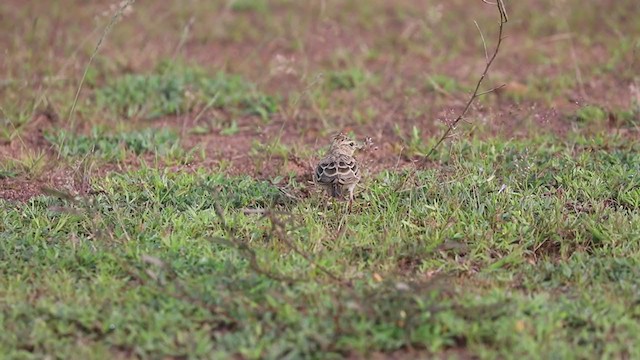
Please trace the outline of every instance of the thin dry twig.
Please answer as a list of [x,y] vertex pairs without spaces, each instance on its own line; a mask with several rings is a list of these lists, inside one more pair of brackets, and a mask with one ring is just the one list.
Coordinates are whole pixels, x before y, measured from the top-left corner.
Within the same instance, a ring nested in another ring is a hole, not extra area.
[[[222,229],[227,239],[219,238],[215,240],[237,249],[241,255],[247,257],[252,270],[258,274],[277,281],[283,281],[291,283],[304,282],[328,283],[336,286],[325,289],[333,294],[336,307],[335,312],[331,314],[336,330],[340,332],[343,315],[346,311],[354,311],[369,317],[384,317],[385,313],[378,305],[391,299],[403,302],[410,307],[405,310],[409,318],[413,318],[412,311],[428,311],[434,313],[450,308],[446,306],[433,305],[427,308],[415,307],[418,303],[414,294],[430,292],[444,293],[448,291],[441,285],[445,283],[442,276],[435,276],[423,281],[412,281],[408,283],[390,276],[383,279],[377,273],[379,285],[371,287],[364,291],[355,288],[350,280],[346,279],[318,263],[312,256],[296,245],[287,232],[293,228],[294,216],[288,212],[271,209],[242,209],[243,213],[248,214],[260,215],[262,219],[268,220],[271,226],[269,236],[285,244],[289,249],[305,259],[310,266],[317,269],[327,276],[319,279],[308,277],[295,279],[282,276],[260,266],[257,255],[247,242],[240,238],[235,228],[228,223],[219,202],[214,202],[213,207]],[[178,288],[179,293],[172,295],[200,306],[209,305],[192,298],[186,289]],[[228,321],[222,308],[215,307],[210,310],[220,317],[221,325],[234,326],[235,323]],[[164,264],[152,258],[145,261],[164,268]],[[284,296],[279,300],[288,301]],[[172,274],[173,278],[177,278],[176,274]]]
[[239,253],[247,259],[251,268],[257,273],[265,276],[271,279],[278,281],[288,282],[292,283],[302,281],[303,279],[291,277],[275,273],[262,267],[259,262],[258,257],[255,251],[243,241],[237,237],[235,229],[229,226],[226,221],[223,210],[217,202],[214,202],[214,211],[220,222],[220,225],[227,238],[219,238],[221,237],[209,238],[213,241],[236,249]]
[[293,251],[304,258],[310,264],[328,276],[328,277],[337,282],[344,285],[349,285],[349,283],[315,261],[311,257],[296,246],[286,235],[284,231],[286,225],[282,222],[271,212],[267,211],[264,215],[265,218],[269,219],[272,225],[272,232],[275,233],[276,237],[283,242]]
[[[226,221],[223,210],[218,203],[214,203],[214,210],[227,239],[219,238],[212,239],[219,243],[235,248],[243,255],[247,258],[252,269],[256,272],[277,281],[296,282],[303,281],[306,279],[290,277],[274,273],[261,267],[259,263],[257,254],[243,241],[237,237],[235,229],[229,226]],[[291,215],[286,213],[266,209],[245,209],[244,212],[248,214],[260,214],[263,219],[269,220],[271,227],[271,234],[286,245],[288,248],[304,258],[307,262],[325,274],[334,281],[342,285],[348,285],[348,282],[313,260],[311,256],[300,249],[290,240],[286,234],[287,224],[278,218],[278,215]]]
[[[125,10],[126,9],[134,4],[136,0],[128,0],[120,4],[117,10],[113,15],[107,25],[106,25],[102,34],[98,40],[94,49],[86,65],[71,106],[69,111],[68,120],[72,128],[75,126],[75,112],[81,91],[87,76],[88,72],[106,37],[110,32],[115,23],[121,18]],[[63,136],[61,147],[64,145],[65,139]],[[60,151],[58,154],[58,159],[60,156]]]
[[[498,36],[498,40],[493,53],[490,58],[487,56],[485,67],[475,87],[474,91],[460,114],[453,121],[448,124],[447,129],[437,142],[423,158],[423,164],[428,159],[456,127],[458,123],[462,120],[469,110],[474,101],[479,97],[494,91],[504,86],[504,85],[483,92],[479,92],[482,83],[486,77],[493,63],[496,58],[503,40],[504,39],[503,34],[504,24],[509,20],[504,5],[503,0],[498,0],[494,5],[496,5],[500,14],[500,22]],[[486,46],[482,32],[480,32],[485,49],[485,56],[486,54]],[[493,4],[484,0],[483,1],[484,3]]]
[[[500,18],[498,40],[491,56],[488,56],[486,44],[483,34],[475,20],[474,22],[478,28],[482,40],[485,53],[485,67],[480,77],[477,82],[474,90],[462,111],[453,121],[449,122],[446,130],[433,147],[427,153],[422,159],[421,164],[424,166],[429,158],[433,155],[437,148],[448,138],[452,136],[452,132],[456,127],[464,118],[474,101],[479,97],[495,91],[505,86],[504,84],[485,91],[480,91],[480,87],[484,80],[487,76],[491,67],[499,52],[502,43],[504,30],[504,24],[509,20],[503,0],[498,0],[494,3],[485,0],[481,0],[485,3],[496,6],[498,10]],[[409,180],[414,177],[419,167],[414,167],[412,170],[395,190],[399,190],[403,188]]]
[[79,97],[81,91],[88,72],[91,65],[102,45],[104,40],[108,34],[111,30],[113,26],[122,15],[124,11],[127,7],[132,6],[135,0],[128,0],[120,5],[118,9],[114,14],[106,26],[93,51],[86,66],[85,67],[84,72],[79,84],[70,109],[69,114],[69,121],[73,124],[74,117],[75,111]]
[[[148,268],[143,272],[137,267],[132,265],[121,259],[116,259],[116,261],[124,271],[128,273],[132,278],[143,284],[147,285],[156,284],[158,290],[163,291],[162,295],[166,295],[208,311],[218,317],[219,323],[218,328],[234,327],[237,323],[236,321],[223,307],[209,303],[190,293],[180,279],[179,275],[173,267],[160,259],[143,253],[141,258],[142,262],[146,264],[160,269],[166,273],[166,279],[162,279],[159,274]],[[167,285],[169,283],[173,284],[174,288],[170,289]]]

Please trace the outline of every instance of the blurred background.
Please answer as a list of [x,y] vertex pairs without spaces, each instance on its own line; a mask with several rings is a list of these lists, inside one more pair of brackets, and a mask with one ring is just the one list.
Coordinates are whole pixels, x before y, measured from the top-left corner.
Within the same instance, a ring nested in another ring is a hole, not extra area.
[[[346,129],[359,137],[372,136],[380,151],[366,156],[371,169],[402,166],[424,153],[465,104],[496,42],[499,19],[496,7],[481,1],[336,1],[259,0],[122,2],[65,0],[52,2],[5,0],[0,5],[0,63],[0,157],[21,160],[3,171],[37,176],[53,154],[57,160],[95,150],[108,163],[127,164],[156,157],[149,144],[167,143],[158,147],[176,159],[168,163],[217,166],[228,172],[269,176],[280,173],[303,174],[308,170],[307,161],[332,133]],[[506,1],[509,17],[501,50],[481,90],[507,85],[477,101],[466,119],[473,125],[459,129],[458,134],[501,137],[526,136],[532,132],[564,134],[586,126],[593,132],[637,126],[640,25],[637,1],[536,0],[525,3]],[[123,142],[129,144],[112,155],[107,149]],[[83,85],[74,103],[81,80]]]

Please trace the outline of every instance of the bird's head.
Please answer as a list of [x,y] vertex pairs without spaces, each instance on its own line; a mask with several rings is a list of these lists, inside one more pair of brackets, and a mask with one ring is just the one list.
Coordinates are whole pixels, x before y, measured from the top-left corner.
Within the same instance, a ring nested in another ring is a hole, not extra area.
[[329,151],[333,153],[347,155],[352,157],[356,150],[361,149],[364,145],[353,140],[344,134],[340,133],[334,137],[331,144]]

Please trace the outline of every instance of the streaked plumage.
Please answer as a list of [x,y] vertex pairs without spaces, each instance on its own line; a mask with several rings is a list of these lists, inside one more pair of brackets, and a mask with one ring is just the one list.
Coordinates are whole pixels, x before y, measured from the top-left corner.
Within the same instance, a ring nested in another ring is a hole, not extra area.
[[355,150],[362,148],[362,145],[357,143],[341,133],[333,138],[331,146],[326,155],[317,165],[314,172],[314,182],[325,189],[330,196],[337,197],[344,197],[348,194],[350,202],[352,201],[354,189],[361,178],[359,168],[356,160],[353,156]]

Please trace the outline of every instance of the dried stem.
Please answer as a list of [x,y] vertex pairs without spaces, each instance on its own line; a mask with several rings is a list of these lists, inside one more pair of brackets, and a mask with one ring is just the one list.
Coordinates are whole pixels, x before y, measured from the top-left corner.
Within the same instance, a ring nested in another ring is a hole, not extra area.
[[325,274],[330,278],[335,281],[342,284],[347,284],[347,282],[326,268],[322,266],[315,261],[307,254],[297,247],[286,235],[284,231],[286,225],[280,221],[271,211],[267,211],[264,216],[269,219],[272,225],[272,230],[275,234],[278,239],[282,241],[293,251],[304,258],[307,262]]
[[[128,0],[122,3],[112,17],[105,27],[102,34],[98,40],[92,53],[85,67],[83,74],[81,78],[68,114],[68,120],[72,129],[75,125],[75,113],[80,94],[87,76],[89,70],[105,39],[115,24],[121,17],[127,7],[132,6],[135,2],[135,0]],[[61,150],[66,139],[63,136],[60,148]],[[61,156],[60,151],[58,153],[58,159]]]
[[[479,97],[497,90],[505,86],[504,84],[485,91],[480,92],[480,87],[488,73],[500,49],[502,43],[503,37],[504,24],[508,21],[508,16],[504,5],[503,0],[498,0],[494,3],[482,0],[485,4],[495,5],[498,9],[500,17],[498,40],[491,57],[488,56],[486,44],[484,37],[476,21],[476,24],[481,37],[485,53],[485,58],[486,62],[485,67],[475,87],[474,91],[459,116],[449,123],[447,129],[437,142],[422,159],[421,163],[423,167],[429,158],[444,141],[452,136],[452,132],[456,127],[460,121],[462,121],[469,110],[474,101]],[[416,174],[418,167],[414,167],[413,169],[396,188],[396,191],[400,191]]]
[[221,237],[210,238],[212,241],[234,248],[249,261],[250,267],[257,273],[265,276],[273,280],[278,281],[288,282],[292,283],[304,280],[300,278],[295,278],[275,273],[262,267],[254,250],[250,247],[242,240],[237,237],[235,229],[229,226],[226,221],[223,210],[218,203],[214,203],[214,207],[215,213],[219,220],[221,227],[227,238],[219,238]]
[[476,25],[480,33],[485,51],[486,63],[485,67],[475,87],[474,91],[459,116],[449,123],[447,129],[437,142],[424,157],[422,161],[424,163],[435,151],[441,144],[446,139],[468,112],[471,106],[476,99],[481,96],[494,91],[504,86],[504,85],[483,92],[479,92],[480,87],[487,75],[499,51],[503,38],[503,32],[504,24],[509,20],[504,5],[503,0],[499,0],[495,3],[491,3],[483,0],[484,3],[496,5],[500,14],[500,23],[497,43],[491,57],[487,56],[485,39],[476,22]]
[[[295,245],[289,238],[286,233],[287,224],[279,219],[277,215],[289,215],[285,213],[273,211],[269,209],[259,209],[261,210],[246,209],[244,213],[250,213],[261,214],[263,219],[267,219],[271,224],[271,234],[277,239],[281,241],[291,250],[304,258],[308,263],[322,272],[332,280],[342,285],[350,285],[344,280],[328,269],[319,264],[308,254]],[[214,203],[215,212],[228,239],[214,238],[215,241],[234,247],[247,258],[253,270],[258,273],[274,280],[280,281],[295,282],[303,281],[306,279],[287,277],[282,275],[276,274],[271,271],[264,269],[259,265],[257,253],[243,241],[237,237],[234,229],[228,226],[225,219],[223,211],[217,203]]]

